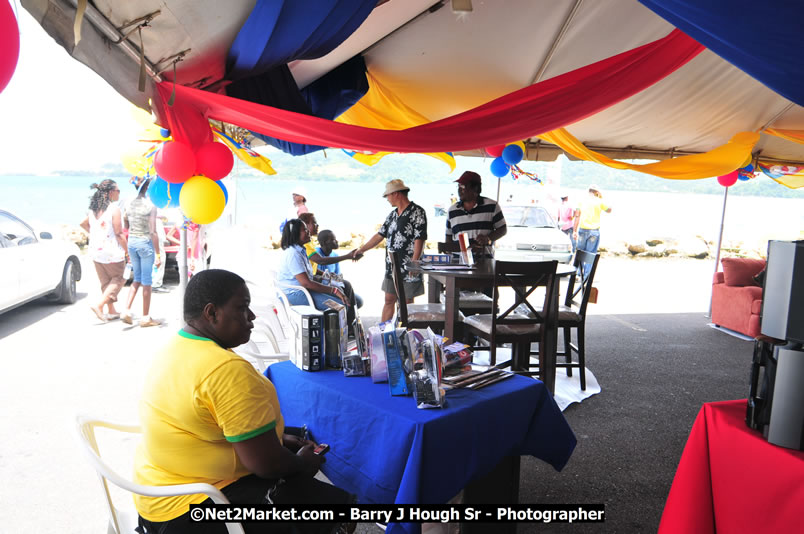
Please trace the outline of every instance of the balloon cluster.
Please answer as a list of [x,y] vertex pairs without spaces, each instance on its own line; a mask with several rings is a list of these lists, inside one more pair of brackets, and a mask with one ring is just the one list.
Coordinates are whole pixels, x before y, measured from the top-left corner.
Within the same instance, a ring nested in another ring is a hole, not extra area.
[[[176,197],[185,216],[196,224],[208,224],[218,219],[224,210],[228,194],[220,180],[229,174],[234,164],[233,156],[228,147],[221,143],[213,141],[207,142],[194,151],[189,144],[173,140],[164,143],[154,157],[154,169],[159,177],[154,185],[158,195],[165,190],[170,203]],[[164,197],[156,197],[164,203]],[[160,180],[166,182],[163,186]],[[154,200],[154,205],[160,205]]]
[[755,167],[750,163],[751,159],[749,157],[748,163],[742,167],[722,176],[717,177],[717,180],[720,185],[727,188],[735,184],[738,180],[743,181],[747,181],[755,177]]
[[525,153],[525,143],[520,141],[504,145],[498,145],[485,148],[486,153],[490,156],[495,158],[490,165],[490,172],[495,176],[499,178],[503,177],[509,174],[523,158]]
[[228,200],[228,192],[220,180],[230,173],[234,164],[234,157],[227,145],[215,141],[207,121],[201,114],[176,105],[174,123],[178,129],[171,138],[171,130],[153,125],[149,114],[139,109],[134,110],[135,118],[145,129],[146,141],[153,143],[148,150],[136,149],[123,156],[123,162],[126,169],[136,176],[154,177],[148,192],[150,200],[157,208],[180,207],[185,217],[196,224],[208,224],[218,219],[222,213]]

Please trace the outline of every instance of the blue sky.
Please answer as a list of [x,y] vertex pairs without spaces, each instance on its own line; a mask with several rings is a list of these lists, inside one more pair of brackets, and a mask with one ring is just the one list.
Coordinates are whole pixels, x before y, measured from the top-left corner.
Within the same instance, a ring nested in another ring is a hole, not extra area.
[[133,119],[130,111],[133,106],[108,85],[103,79],[81,63],[71,58],[38,24],[24,8],[17,7],[18,21],[20,29],[20,56],[16,70],[10,82],[0,95],[0,116],[4,125],[0,130],[0,144],[3,156],[0,160],[0,174],[29,173],[46,173],[59,169],[94,169],[107,162],[119,163],[121,154],[136,141],[138,131],[142,129]]

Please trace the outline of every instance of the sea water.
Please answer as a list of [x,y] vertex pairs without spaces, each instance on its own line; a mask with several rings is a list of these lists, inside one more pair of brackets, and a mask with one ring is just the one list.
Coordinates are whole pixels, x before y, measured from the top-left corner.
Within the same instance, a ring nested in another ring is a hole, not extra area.
[[[279,226],[292,207],[291,190],[297,185],[303,185],[307,192],[309,210],[315,214],[321,229],[333,229],[341,240],[351,233],[373,234],[392,208],[382,196],[385,183],[346,181],[297,181],[272,178],[232,177],[223,180],[229,192],[229,202],[219,225],[233,223],[264,235],[266,239],[279,237]],[[710,241],[717,240],[723,208],[724,196],[658,192],[605,191],[603,199],[613,208],[611,213],[602,215],[601,243],[662,237],[692,237],[699,235]],[[0,176],[0,208],[11,212],[31,223],[40,226],[77,225],[86,215],[92,191],[89,186],[101,178],[81,176]],[[734,196],[728,197],[724,228],[724,240],[739,241],[804,238],[804,199]],[[443,211],[457,195],[457,186],[450,179],[440,183],[406,183],[411,189],[409,198],[426,209],[428,220],[428,239],[433,241],[443,239],[445,223]],[[512,196],[515,203],[542,203],[555,215],[557,208],[547,189],[539,184],[504,179],[500,184],[500,198],[506,200]],[[126,202],[137,193],[125,177],[116,180],[121,190],[121,201]],[[497,180],[484,178],[483,196],[497,197]],[[581,190],[561,189],[569,194],[571,204],[578,204],[587,193]]]

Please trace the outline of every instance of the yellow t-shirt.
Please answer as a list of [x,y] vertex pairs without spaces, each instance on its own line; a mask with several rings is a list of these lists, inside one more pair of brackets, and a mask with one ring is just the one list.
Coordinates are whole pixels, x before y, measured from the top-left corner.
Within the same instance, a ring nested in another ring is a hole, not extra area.
[[[180,331],[157,355],[148,374],[140,408],[143,439],[137,450],[134,467],[134,482],[146,485],[164,485],[203,482],[221,488],[250,473],[239,460],[231,443],[245,440],[269,431],[275,431],[281,441],[284,431],[284,424],[274,386],[249,363],[233,352],[222,348],[211,340]],[[169,497],[147,497],[135,495],[135,505],[140,515],[151,521],[161,522],[176,518],[189,510],[189,505],[203,502],[208,496],[197,494]]]
[[582,202],[580,206],[580,212],[579,229],[599,229],[600,225],[601,213],[609,209],[607,204],[605,204],[601,199],[590,197]]
[[[318,252],[315,249],[317,245],[313,243],[313,239],[304,245],[305,251],[307,255],[308,259],[312,256]],[[312,267],[312,271],[314,275],[318,273],[318,264],[314,262],[310,261]]]

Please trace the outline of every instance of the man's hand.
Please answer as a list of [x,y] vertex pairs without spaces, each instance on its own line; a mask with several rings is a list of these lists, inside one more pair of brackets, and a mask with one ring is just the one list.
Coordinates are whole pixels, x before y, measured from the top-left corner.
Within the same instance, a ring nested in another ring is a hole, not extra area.
[[365,253],[360,252],[357,248],[351,252],[353,261],[357,261],[363,257]]
[[309,445],[315,447],[316,444],[313,441],[304,439],[302,437],[292,434],[283,434],[283,442],[284,446],[296,454],[302,447]]
[[313,477],[317,473],[321,466],[326,460],[325,455],[317,455],[313,453],[315,444],[308,444],[300,448],[296,454],[304,460],[304,474]]
[[474,240],[476,244],[483,246],[490,245],[491,241],[488,235],[482,234],[484,235],[478,235]]

